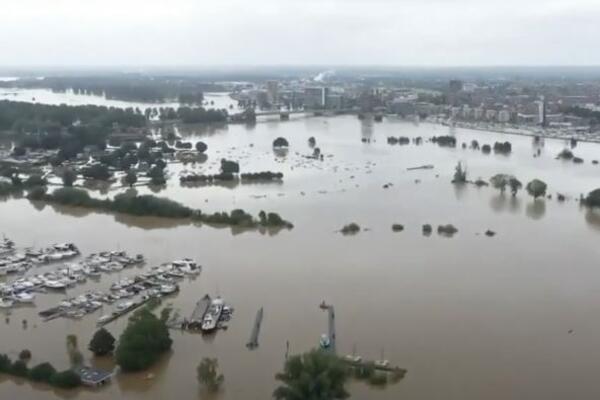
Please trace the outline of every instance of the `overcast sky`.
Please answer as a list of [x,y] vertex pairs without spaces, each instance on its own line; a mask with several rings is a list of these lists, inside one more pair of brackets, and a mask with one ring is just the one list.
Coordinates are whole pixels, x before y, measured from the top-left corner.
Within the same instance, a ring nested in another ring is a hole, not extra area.
[[429,66],[508,65],[600,65],[600,0],[260,0],[0,0],[0,66],[29,65],[123,65],[206,66],[223,65],[370,65]]

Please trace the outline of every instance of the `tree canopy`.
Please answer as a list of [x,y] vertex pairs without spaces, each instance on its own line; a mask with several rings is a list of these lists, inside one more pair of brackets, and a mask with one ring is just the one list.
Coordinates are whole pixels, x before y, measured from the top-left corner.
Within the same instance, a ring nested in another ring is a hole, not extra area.
[[321,399],[326,400],[345,399],[349,397],[349,393],[345,390],[345,385],[349,376],[349,371],[339,358],[330,353],[319,350],[314,350],[307,353],[290,357],[285,364],[283,372],[276,374],[276,379],[282,383],[276,388],[273,395],[276,400],[294,400]]
[[538,179],[534,179],[528,183],[526,187],[527,192],[535,199],[536,199],[541,196],[545,196],[547,188],[547,187],[546,183]]
[[171,349],[172,341],[166,324],[148,310],[144,308],[132,315],[129,321],[128,325],[120,337],[118,346],[116,350],[116,363],[125,371],[138,371],[146,369],[156,362],[161,355]]
[[101,356],[106,355],[113,352],[115,345],[115,339],[112,334],[105,329],[106,328],[102,328],[96,331],[89,344],[89,350],[93,352],[97,356]]
[[203,358],[197,368],[197,377],[200,384],[205,386],[209,391],[213,392],[217,391],[224,380],[224,376],[218,372],[218,360],[215,358]]

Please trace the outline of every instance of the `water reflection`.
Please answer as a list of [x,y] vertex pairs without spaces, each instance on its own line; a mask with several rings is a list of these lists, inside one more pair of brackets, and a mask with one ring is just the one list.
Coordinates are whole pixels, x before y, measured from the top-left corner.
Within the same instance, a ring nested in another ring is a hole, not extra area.
[[274,153],[276,157],[280,158],[285,159],[289,152],[289,150],[288,148],[276,147],[278,148],[273,148],[273,153]]
[[467,186],[467,184],[463,184],[457,183],[452,185],[454,190],[455,196],[457,200],[461,200],[465,197]]
[[600,210],[597,208],[587,208],[585,212],[585,219],[588,225],[595,230],[600,232]]
[[160,360],[148,370],[140,373],[118,373],[115,379],[119,387],[122,392],[130,392],[145,393],[151,390],[158,383],[160,383],[168,366],[174,352],[170,351],[170,352],[162,356]]
[[228,131],[228,124],[187,124],[185,125],[179,125],[175,128],[175,132],[182,137],[199,136],[204,137],[208,137],[223,133]]
[[526,209],[526,215],[530,218],[534,220],[538,220],[544,217],[546,210],[546,204],[545,200],[537,199],[539,200],[534,200],[527,204]]
[[507,196],[505,192],[501,192],[492,196],[490,199],[490,203],[489,203],[492,210],[498,213],[501,212],[505,211],[507,207]]
[[374,130],[373,126],[374,126],[373,120],[369,118],[365,118],[360,120],[361,128],[361,140],[366,141],[371,141],[373,134]]

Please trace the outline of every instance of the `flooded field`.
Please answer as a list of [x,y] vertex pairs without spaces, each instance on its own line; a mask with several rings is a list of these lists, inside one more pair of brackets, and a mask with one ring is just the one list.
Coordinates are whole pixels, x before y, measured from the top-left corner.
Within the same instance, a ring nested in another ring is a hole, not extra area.
[[[177,101],[159,103],[145,102],[135,102],[113,99],[102,96],[90,94],[76,94],[71,88],[63,92],[57,92],[47,89],[0,88],[0,101],[5,100],[53,105],[59,105],[64,104],[69,106],[92,105],[120,108],[128,108],[130,107],[144,109],[149,108],[168,107],[177,108],[181,105]],[[236,102],[231,99],[226,93],[205,93],[204,100],[208,102],[205,108],[229,109],[230,104],[236,106]],[[15,78],[6,77],[8,78],[0,78],[0,81],[15,80]]]
[[[195,369],[202,357],[217,357],[226,381],[217,399],[268,399],[276,385],[274,375],[283,365],[288,340],[291,354],[314,348],[327,328],[326,314],[317,307],[323,299],[335,305],[338,353],[356,352],[369,360],[384,357],[409,371],[402,381],[381,391],[356,382],[349,387],[354,399],[534,399],[596,398],[600,393],[595,374],[600,364],[598,345],[600,334],[600,216],[580,207],[576,198],[600,186],[600,167],[590,161],[600,157],[600,145],[581,143],[572,150],[586,161],[582,165],[554,159],[567,143],[548,139],[537,145],[530,137],[472,131],[427,124],[416,125],[387,118],[382,124],[346,116],[331,118],[297,118],[287,122],[263,121],[254,126],[232,125],[221,128],[187,128],[180,132],[192,141],[201,140],[208,144],[207,161],[194,165],[172,164],[169,186],[158,194],[209,212],[242,208],[255,215],[261,210],[276,211],[296,227],[273,234],[192,225],[163,220],[94,213],[85,210],[34,204],[24,199],[6,199],[0,202],[0,230],[22,247],[73,241],[84,254],[115,249],[146,255],[147,265],[104,276],[98,281],[67,291],[69,297],[92,288],[107,289],[113,281],[176,258],[191,257],[205,268],[195,280],[182,280],[180,293],[168,301],[185,316],[205,293],[220,294],[236,309],[228,329],[209,338],[172,330],[173,351],[149,373],[117,376],[110,386],[97,391],[62,392],[5,377],[0,378],[0,398],[157,399],[194,399],[208,397],[198,386]],[[48,361],[61,368],[68,367],[65,335],[76,334],[89,362],[106,367],[108,360],[94,360],[86,348],[102,310],[77,321],[60,319],[44,323],[36,313],[60,301],[65,294],[39,294],[34,308],[16,308],[0,316],[0,351],[15,357],[23,347],[32,350],[32,363]],[[184,170],[200,173],[216,173],[222,157],[239,161],[242,172],[275,171],[284,173],[283,183],[181,187],[177,178]],[[496,173],[511,173],[525,183],[536,177],[546,182],[553,198],[534,201],[523,189],[514,198],[490,187],[456,186],[450,183],[457,161],[466,165],[470,179],[488,179]],[[456,134],[458,148],[443,148],[427,142],[402,146],[387,144],[387,136],[429,137]],[[460,147],[474,139],[481,145],[510,140],[514,150],[506,157]],[[459,231],[453,238],[421,235],[421,225],[455,224]],[[245,349],[257,309],[265,307],[258,350]],[[291,143],[287,154],[275,154],[271,142],[281,135]],[[354,221],[366,230],[350,237],[339,234],[339,228]],[[306,158],[312,151],[307,142],[312,135],[325,158],[321,161]],[[124,318],[106,326],[117,337],[127,322]],[[406,169],[430,163],[434,169],[410,171]],[[404,232],[391,232],[393,222],[405,225]],[[556,201],[557,191],[568,196],[564,203]],[[498,233],[493,238],[483,235],[488,228]],[[27,274],[53,268],[47,265]]]

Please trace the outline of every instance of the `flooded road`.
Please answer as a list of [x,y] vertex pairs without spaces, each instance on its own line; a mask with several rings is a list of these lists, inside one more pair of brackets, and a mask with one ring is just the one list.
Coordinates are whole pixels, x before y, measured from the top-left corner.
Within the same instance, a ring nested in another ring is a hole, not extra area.
[[[0,230],[21,246],[45,246],[55,242],[74,241],[84,254],[120,248],[131,254],[144,253],[148,261],[145,267],[104,276],[100,281],[67,291],[70,297],[91,288],[107,289],[114,280],[174,259],[191,256],[205,268],[194,281],[183,281],[180,294],[169,301],[186,316],[205,293],[220,294],[236,309],[228,329],[208,338],[172,330],[173,352],[152,370],[152,380],[143,375],[118,375],[110,386],[98,391],[61,392],[2,377],[0,398],[161,399],[175,396],[180,399],[208,398],[196,382],[196,368],[202,357],[217,357],[226,381],[216,399],[268,399],[276,385],[273,375],[283,367],[287,340],[292,354],[317,346],[321,334],[327,332],[327,315],[317,307],[323,299],[335,305],[338,353],[356,352],[369,360],[384,357],[409,371],[404,380],[381,391],[357,382],[349,388],[354,399],[539,399],[596,398],[600,393],[596,372],[600,364],[600,355],[596,350],[600,340],[600,216],[581,208],[574,199],[600,186],[600,167],[590,161],[600,157],[599,145],[581,143],[572,151],[586,162],[580,165],[554,159],[566,143],[547,139],[541,147],[530,138],[387,120],[379,124],[347,116],[261,122],[253,127],[238,125],[209,129],[189,128],[182,131],[191,141],[203,140],[208,146],[206,162],[194,165],[170,164],[171,182],[160,194],[209,212],[242,208],[255,214],[260,210],[275,211],[295,224],[295,229],[273,234],[180,224],[169,221],[101,214],[69,208],[35,205],[22,198],[0,201]],[[59,319],[42,323],[36,312],[61,300],[65,295],[39,294],[36,308],[18,308],[0,318],[0,351],[15,357],[23,347],[32,350],[32,364],[48,360],[61,369],[68,366],[65,335],[76,334],[87,360],[104,365],[85,350],[102,310],[77,321]],[[242,173],[268,170],[284,172],[282,184],[244,184],[236,186],[181,187],[176,176],[184,170],[214,174],[222,157],[239,160]],[[512,173],[525,184],[534,177],[546,181],[552,199],[534,201],[523,189],[515,198],[489,187],[455,186],[450,183],[457,161],[465,163],[470,179],[487,179],[497,173]],[[391,146],[385,141],[388,136],[424,137],[454,133],[460,145],[450,150],[430,143]],[[480,145],[509,140],[513,146],[512,155],[502,156],[459,147],[476,139]],[[454,224],[460,231],[451,238],[421,235],[421,225]],[[249,352],[246,346],[258,308],[265,307],[258,349]],[[291,147],[286,155],[274,154],[271,143],[278,135],[287,138]],[[352,221],[369,230],[346,237],[336,231]],[[311,135],[324,155],[324,161],[307,159]],[[120,319],[106,327],[117,337],[124,328],[126,319]],[[433,170],[406,171],[406,167],[434,164]],[[391,229],[393,223],[402,223],[406,230],[395,234]],[[556,200],[557,191],[568,196],[563,204]],[[498,233],[494,238],[483,235],[488,228]],[[542,156],[533,158],[539,147]]]

